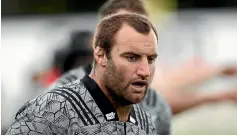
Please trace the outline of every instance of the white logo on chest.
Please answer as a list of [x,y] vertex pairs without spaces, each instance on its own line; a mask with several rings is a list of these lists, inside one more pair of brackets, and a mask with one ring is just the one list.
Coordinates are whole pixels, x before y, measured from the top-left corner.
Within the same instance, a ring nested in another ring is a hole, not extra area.
[[112,112],[107,114],[106,115],[107,120],[111,120],[115,118],[115,114],[116,113]]
[[136,123],[135,119],[130,116],[130,120],[132,123]]

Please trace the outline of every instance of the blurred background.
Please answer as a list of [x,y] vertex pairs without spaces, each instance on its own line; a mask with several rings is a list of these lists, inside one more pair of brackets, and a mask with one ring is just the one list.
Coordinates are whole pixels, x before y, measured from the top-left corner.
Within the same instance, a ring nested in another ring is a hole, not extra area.
[[[27,101],[33,98],[43,92],[40,88],[53,80],[58,71],[53,68],[61,64],[60,63],[63,55],[65,54],[64,49],[69,46],[71,33],[76,30],[87,31],[93,32],[98,21],[97,13],[99,8],[106,0],[14,0],[1,0],[1,7],[2,18],[1,27],[1,55],[2,59],[1,64],[1,126],[2,134],[4,134],[14,120],[14,117],[18,109]],[[157,28],[159,36],[159,61],[168,65],[176,66],[194,57],[201,57],[207,62],[216,65],[237,65],[237,0],[144,0],[153,22]],[[172,122],[172,134],[237,134],[237,105],[229,101],[224,103],[219,103],[202,105],[174,116]],[[215,77],[210,80],[194,87],[199,91],[218,91],[225,90],[229,88],[237,87],[237,79],[232,77]],[[47,77],[46,75],[53,72],[54,76]]]

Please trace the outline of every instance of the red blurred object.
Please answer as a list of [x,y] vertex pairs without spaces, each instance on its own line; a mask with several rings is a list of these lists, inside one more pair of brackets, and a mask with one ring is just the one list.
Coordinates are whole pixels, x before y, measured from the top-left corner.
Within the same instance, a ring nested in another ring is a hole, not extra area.
[[37,73],[33,76],[33,81],[40,84],[41,86],[45,87],[45,88],[50,86],[51,84],[55,82],[57,78],[61,76],[61,73],[59,68],[55,67],[50,69],[49,70]]
[[41,80],[44,87],[48,87],[49,86],[53,83],[54,83],[57,78],[60,77],[61,73],[59,69],[57,68],[53,68],[51,69],[50,69],[47,71],[46,72],[44,75],[43,79]]

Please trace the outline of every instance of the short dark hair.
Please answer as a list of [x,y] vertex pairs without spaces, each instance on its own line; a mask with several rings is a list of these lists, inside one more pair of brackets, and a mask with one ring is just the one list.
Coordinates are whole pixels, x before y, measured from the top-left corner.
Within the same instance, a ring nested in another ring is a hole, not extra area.
[[101,20],[99,24],[97,26],[93,41],[93,45],[95,49],[98,46],[105,50],[107,58],[108,57],[110,57],[110,52],[113,44],[116,42],[114,38],[116,34],[121,28],[123,24],[126,24],[132,27],[138,32],[145,35],[149,34],[150,31],[153,30],[156,36],[158,42],[158,36],[156,30],[152,24],[145,16],[133,13],[127,13],[125,14],[115,14],[108,16]]
[[117,11],[121,9],[122,9],[126,10],[130,12],[134,12],[135,13],[144,15],[148,16],[148,14],[145,8],[144,3],[142,0],[106,0],[108,1],[104,3],[99,10],[98,16],[100,17],[98,18],[102,18],[106,16],[111,14],[119,12]]

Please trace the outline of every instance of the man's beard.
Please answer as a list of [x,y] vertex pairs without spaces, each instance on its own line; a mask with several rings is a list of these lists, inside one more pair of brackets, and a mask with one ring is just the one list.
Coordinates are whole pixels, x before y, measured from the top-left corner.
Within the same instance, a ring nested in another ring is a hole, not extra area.
[[[129,87],[129,83],[125,83],[124,75],[122,73],[120,74],[116,68],[112,60],[113,59],[109,59],[108,61],[108,65],[106,69],[102,79],[106,89],[108,90],[108,92],[114,101],[119,104],[123,106],[125,106],[129,105],[134,104],[132,101],[128,100],[129,99],[125,97],[126,93],[126,89],[127,91]],[[145,96],[146,92],[147,92],[147,88],[146,88],[144,96]]]

